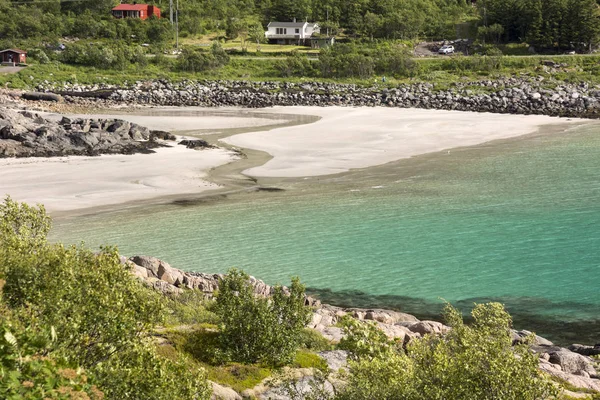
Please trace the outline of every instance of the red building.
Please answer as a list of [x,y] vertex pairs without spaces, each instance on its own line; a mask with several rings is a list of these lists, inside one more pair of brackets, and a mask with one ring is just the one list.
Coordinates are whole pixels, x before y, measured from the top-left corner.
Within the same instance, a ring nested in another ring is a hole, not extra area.
[[112,9],[112,13],[113,17],[118,18],[135,18],[145,20],[153,15],[160,19],[160,10],[158,7],[146,4],[121,4],[116,7]]
[[14,63],[12,64],[26,63],[27,52],[19,49],[7,49],[0,52],[0,59],[1,63]]

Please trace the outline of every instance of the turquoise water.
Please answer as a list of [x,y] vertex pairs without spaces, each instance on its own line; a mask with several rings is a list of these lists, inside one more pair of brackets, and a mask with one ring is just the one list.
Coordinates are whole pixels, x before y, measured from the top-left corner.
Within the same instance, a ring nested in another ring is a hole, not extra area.
[[343,305],[394,307],[426,318],[438,315],[442,298],[468,310],[472,303],[495,299],[504,302],[514,316],[517,327],[531,329],[562,342],[600,342],[600,128],[581,127],[562,134],[536,135],[429,155],[332,177],[304,179],[298,182],[280,182],[283,192],[253,192],[185,206],[163,205],[57,220],[52,238],[68,242],[85,241],[88,245],[117,244],[123,254],[150,254],[165,259],[174,267],[205,272],[223,272],[235,266],[270,283],[285,283],[296,274],[322,299]]

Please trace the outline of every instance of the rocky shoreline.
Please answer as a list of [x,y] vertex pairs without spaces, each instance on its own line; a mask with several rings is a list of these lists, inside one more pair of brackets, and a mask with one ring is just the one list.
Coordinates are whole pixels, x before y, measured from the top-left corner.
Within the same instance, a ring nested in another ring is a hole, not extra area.
[[[398,339],[405,345],[414,339],[429,334],[442,335],[451,329],[438,321],[422,321],[412,315],[396,311],[377,309],[343,308],[325,304],[314,298],[306,296],[306,305],[313,307],[313,317],[307,327],[313,329],[332,342],[339,342],[343,336],[343,331],[337,324],[342,317],[348,315],[360,321],[368,321],[374,323],[391,339]],[[532,350],[539,355],[539,368],[553,377],[569,384],[575,389],[600,393],[600,375],[595,368],[595,362],[590,356],[600,355],[600,344],[593,346],[574,344],[566,348],[558,346],[544,338],[536,336]],[[167,263],[155,257],[143,256],[135,256],[128,259],[123,256],[122,263],[130,265],[133,274],[147,285],[164,294],[170,296],[181,294],[185,290],[199,290],[208,298],[212,297],[219,284],[219,279],[224,275],[187,272],[172,267]],[[330,366],[333,371],[345,367],[347,355],[344,351],[337,350],[320,354]],[[260,296],[269,296],[274,289],[257,278],[250,277],[255,293]],[[514,345],[521,342],[532,332],[512,330]],[[253,393],[257,398],[269,398]]]
[[103,154],[121,154],[152,153],[154,148],[165,146],[161,140],[175,140],[174,136],[166,132],[158,131],[151,131],[147,128],[123,120],[115,119],[68,118],[64,117],[59,121],[46,118],[38,114],[27,111],[17,111],[5,108],[0,108],[0,158],[13,157],[49,157],[79,155],[92,156]]
[[364,87],[352,84],[313,82],[296,83],[292,82],[208,81],[189,81],[173,82],[164,80],[140,81],[120,86],[101,84],[94,85],[56,84],[47,81],[37,87],[38,94],[31,93],[23,94],[26,98],[62,101],[83,106],[164,106],[239,107],[258,108],[276,106],[372,106],[434,109],[517,114],[532,114],[567,117],[600,118],[600,87],[587,84],[573,84],[557,81],[550,82],[541,77],[513,77],[500,79],[470,82],[458,82],[449,84],[447,88],[440,88],[428,83],[401,84],[395,87]]

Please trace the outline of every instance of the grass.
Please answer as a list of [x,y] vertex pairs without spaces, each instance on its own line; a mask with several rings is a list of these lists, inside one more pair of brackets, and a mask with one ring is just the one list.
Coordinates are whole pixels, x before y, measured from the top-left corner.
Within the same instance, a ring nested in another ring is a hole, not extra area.
[[[183,73],[174,71],[177,59],[163,58],[158,65],[151,63],[143,67],[134,65],[122,70],[106,70],[90,67],[67,65],[56,62],[42,65],[36,63],[16,74],[0,74],[0,87],[27,89],[33,88],[43,82],[91,84],[103,83],[121,85],[141,80],[164,79],[176,82],[184,80],[230,80],[302,82],[315,81],[354,84],[361,86],[394,87],[399,84],[421,82],[433,83],[437,89],[446,89],[452,87],[455,83],[515,76],[543,76],[551,87],[556,80],[573,83],[586,82],[592,84],[600,84],[600,55],[567,55],[545,56],[503,56],[495,60],[488,57],[467,57],[459,56],[428,59],[415,58],[416,67],[411,77],[397,77],[387,76],[387,82],[383,84],[380,76],[364,79],[326,79],[314,77],[282,77],[277,69],[278,57],[232,57],[229,64],[219,69],[197,73]],[[554,70],[543,69],[542,62],[546,60],[551,60],[564,66]]]
[[300,368],[314,368],[319,370],[323,372],[327,372],[328,368],[326,361],[315,353],[304,349],[302,349],[297,351],[293,364],[293,367]]
[[206,365],[204,366],[208,373],[208,379],[213,381],[219,384],[228,386],[240,393],[247,389],[252,389],[265,379],[273,375],[273,370],[255,365],[245,365],[236,363],[232,363],[224,366],[214,366]]

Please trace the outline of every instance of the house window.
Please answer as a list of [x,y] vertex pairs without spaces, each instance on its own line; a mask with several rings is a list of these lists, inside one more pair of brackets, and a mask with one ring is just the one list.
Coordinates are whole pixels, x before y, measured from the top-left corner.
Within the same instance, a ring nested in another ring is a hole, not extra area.
[[296,34],[299,34],[300,33],[300,29],[296,28],[295,31]]
[[276,34],[280,35],[284,35],[287,34],[287,29],[285,28],[276,28]]

